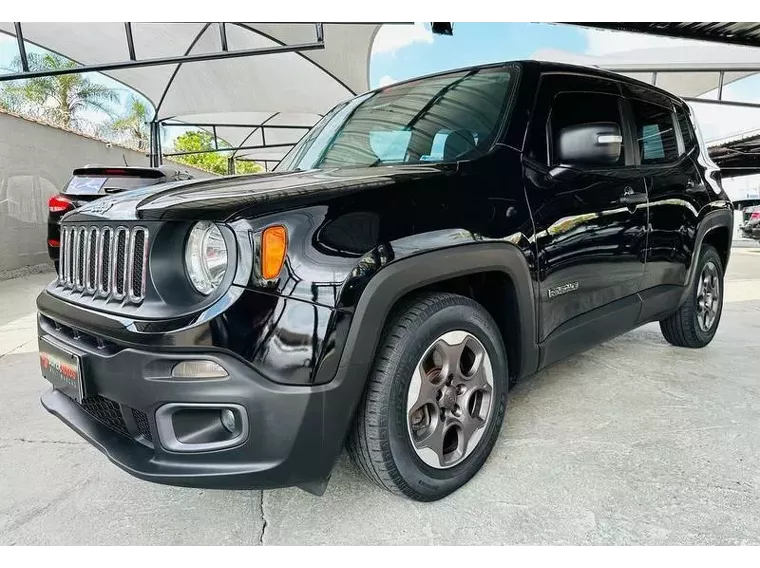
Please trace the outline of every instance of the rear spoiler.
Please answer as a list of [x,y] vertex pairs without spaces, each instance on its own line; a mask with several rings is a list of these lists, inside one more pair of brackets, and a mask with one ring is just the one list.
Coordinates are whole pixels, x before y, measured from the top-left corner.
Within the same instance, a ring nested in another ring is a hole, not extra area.
[[88,167],[77,168],[73,170],[73,176],[94,176],[117,177],[132,177],[149,178],[154,179],[164,177],[166,173],[156,168],[124,167],[86,166]]

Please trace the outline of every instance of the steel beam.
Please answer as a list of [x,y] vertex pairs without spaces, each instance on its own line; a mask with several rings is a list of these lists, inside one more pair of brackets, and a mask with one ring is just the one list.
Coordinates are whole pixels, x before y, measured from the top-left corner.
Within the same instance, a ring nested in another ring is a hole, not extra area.
[[125,69],[207,61],[223,60],[260,55],[264,55],[325,49],[324,41],[288,45],[281,45],[214,53],[194,54],[146,59],[134,61],[127,61],[89,65],[63,69],[49,69],[37,71],[27,71],[0,75],[0,82],[6,81],[92,72],[104,72]]
[[[168,153],[162,155],[165,157],[171,157],[219,152],[243,150],[269,149],[272,148],[291,148],[296,143],[285,143],[283,144],[274,144],[265,146],[263,145],[243,146],[205,150]],[[263,161],[252,158],[251,161]]]
[[23,34],[20,22],[14,22],[14,27],[16,35],[19,53],[22,69],[25,72],[29,72],[28,59],[25,47],[24,42]]

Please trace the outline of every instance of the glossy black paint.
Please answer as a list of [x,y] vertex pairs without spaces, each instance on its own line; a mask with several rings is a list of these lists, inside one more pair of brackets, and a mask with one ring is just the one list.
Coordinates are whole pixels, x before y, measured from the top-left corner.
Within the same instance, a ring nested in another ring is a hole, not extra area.
[[[289,393],[317,414],[309,414],[310,439],[298,431],[298,444],[317,445],[320,466],[282,473],[272,482],[271,471],[223,481],[213,477],[213,455],[195,459],[212,473],[207,481],[195,479],[195,485],[260,486],[318,481],[328,475],[360,396],[386,316],[399,298],[427,286],[487,295],[510,351],[511,377],[523,377],[563,357],[678,308],[702,241],[731,228],[731,205],[700,145],[680,148],[683,155],[673,164],[641,167],[630,125],[624,120],[625,162],[618,167],[582,168],[552,163],[551,148],[535,151],[545,132],[553,94],[559,89],[589,90],[620,98],[622,116],[626,116],[625,96],[651,97],[661,104],[684,105],[669,94],[608,73],[574,67],[524,62],[511,116],[490,152],[469,162],[285,172],[165,184],[102,199],[96,212],[84,208],[67,216],[65,222],[145,224],[155,228],[149,266],[152,295],[141,307],[110,305],[63,290],[53,282],[37,301],[40,313],[51,322],[44,333],[59,337],[55,323],[109,343],[117,352],[134,349],[154,354],[210,354],[233,363],[237,381],[253,380],[255,389],[230,392],[235,400]],[[180,248],[193,220],[212,220],[227,228],[228,248],[234,249],[235,269],[215,296],[205,299],[175,293],[183,274]],[[288,233],[288,257],[279,278],[267,282],[258,276],[257,242],[264,227],[284,224]],[[281,403],[256,435],[267,436],[278,423],[294,424]],[[181,383],[163,392],[160,401],[185,400]],[[48,400],[67,422],[82,420],[76,413]],[[156,404],[144,398],[140,409],[151,413]],[[145,478],[172,483],[174,478],[144,474]],[[225,385],[217,382],[212,393],[224,395]],[[483,275],[496,275],[480,288]]]

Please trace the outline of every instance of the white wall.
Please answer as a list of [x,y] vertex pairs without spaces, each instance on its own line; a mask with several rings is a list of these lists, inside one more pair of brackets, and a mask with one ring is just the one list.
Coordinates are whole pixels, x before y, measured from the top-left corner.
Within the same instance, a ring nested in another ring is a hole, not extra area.
[[[49,263],[46,246],[47,230],[47,202],[50,196],[59,191],[70,177],[73,169],[87,164],[124,165],[136,166],[149,164],[148,158],[139,152],[121,147],[108,147],[104,142],[53,127],[0,112],[0,278],[25,267]],[[213,175],[187,166],[179,165],[197,177],[208,177]]]

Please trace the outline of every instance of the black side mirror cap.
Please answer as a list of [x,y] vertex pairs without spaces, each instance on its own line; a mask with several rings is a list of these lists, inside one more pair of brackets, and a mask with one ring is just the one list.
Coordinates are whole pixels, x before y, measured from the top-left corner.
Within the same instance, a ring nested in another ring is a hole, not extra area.
[[557,139],[557,157],[561,164],[577,164],[603,166],[615,165],[619,162],[623,145],[623,139],[620,128],[617,124],[609,122],[597,122],[593,123],[586,123],[567,127],[561,130]]

